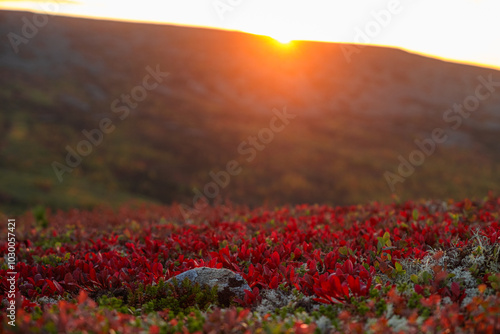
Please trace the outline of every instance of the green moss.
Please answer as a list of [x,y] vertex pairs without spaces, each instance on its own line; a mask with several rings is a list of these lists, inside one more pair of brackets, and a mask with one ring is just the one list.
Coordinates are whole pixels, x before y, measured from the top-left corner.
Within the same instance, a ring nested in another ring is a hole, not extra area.
[[109,297],[105,295],[100,297],[97,301],[98,305],[103,308],[113,310],[115,310],[122,313],[131,314],[135,314],[137,315],[136,309],[125,304],[125,302],[121,299],[114,297]]
[[217,286],[211,288],[207,286],[201,286],[197,283],[193,284],[187,277],[179,286],[175,277],[171,283],[167,283],[163,280],[160,280],[157,285],[144,286],[141,283],[136,290],[129,293],[128,301],[128,305],[137,308],[141,308],[144,313],[148,313],[168,309],[175,314],[182,312],[188,312],[199,310],[205,310],[214,305],[218,305],[218,301]]
[[387,304],[385,300],[383,299],[379,299],[375,304],[375,311],[376,315],[380,317],[381,316],[387,311]]
[[68,232],[63,235],[54,236],[48,237],[48,233],[45,233],[41,232],[40,237],[41,235],[40,239],[33,242],[34,246],[39,246],[44,250],[48,249],[61,247],[64,243],[66,245],[75,243],[71,238],[71,232],[68,231]]
[[356,312],[363,316],[369,311],[370,311],[370,307],[367,304],[365,300],[357,300],[353,298],[352,300],[352,304],[355,308]]
[[33,255],[33,259],[35,263],[51,266],[56,266],[61,265],[68,261],[71,255],[70,253],[66,253],[63,258],[54,254],[51,254],[40,257],[40,256]]
[[35,220],[40,227],[44,229],[48,227],[49,223],[46,214],[46,208],[40,205],[33,209],[33,215],[35,219]]

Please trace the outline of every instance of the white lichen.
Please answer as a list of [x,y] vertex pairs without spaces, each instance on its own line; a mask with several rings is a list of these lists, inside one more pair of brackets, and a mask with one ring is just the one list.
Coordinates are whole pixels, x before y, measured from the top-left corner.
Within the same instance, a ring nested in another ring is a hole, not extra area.
[[[425,257],[421,259],[405,259],[400,262],[403,268],[406,272],[398,275],[394,280],[394,283],[401,284],[407,284],[411,287],[415,285],[412,279],[412,275],[416,275],[419,280],[421,280],[424,273],[434,279],[434,269],[437,267],[453,275],[447,279],[447,287],[450,288],[453,282],[460,284],[461,289],[465,289],[466,296],[461,304],[462,307],[467,305],[471,302],[473,297],[479,295],[478,286],[479,282],[478,277],[486,272],[496,273],[500,272],[500,244],[490,242],[488,237],[481,234],[480,230],[474,230],[470,239],[467,245],[459,247],[458,244],[453,244],[449,249],[431,249]],[[450,298],[443,299],[443,303],[452,302]],[[414,289],[407,289],[406,294],[412,293]],[[418,284],[426,283],[421,281]]]
[[393,331],[396,332],[408,332],[409,329],[408,324],[408,320],[399,316],[395,315],[393,315],[393,316],[389,318],[387,324],[392,327]]
[[325,316],[321,316],[320,318],[316,320],[317,329],[323,334],[328,333],[330,332],[333,327],[331,321]]

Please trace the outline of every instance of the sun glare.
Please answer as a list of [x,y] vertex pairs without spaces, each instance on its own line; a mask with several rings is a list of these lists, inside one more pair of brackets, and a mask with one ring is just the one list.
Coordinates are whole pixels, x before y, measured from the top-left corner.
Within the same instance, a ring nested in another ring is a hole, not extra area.
[[293,32],[289,31],[282,31],[276,32],[275,30],[275,32],[264,34],[270,37],[276,41],[281,44],[286,45],[293,41],[293,40],[297,39]]
[[284,36],[280,37],[278,37],[270,36],[278,42],[285,45],[290,43],[293,39],[289,37]]

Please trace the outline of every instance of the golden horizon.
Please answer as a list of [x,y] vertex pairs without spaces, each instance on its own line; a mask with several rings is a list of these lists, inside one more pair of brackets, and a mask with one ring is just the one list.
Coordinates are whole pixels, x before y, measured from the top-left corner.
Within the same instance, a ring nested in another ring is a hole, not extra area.
[[[99,20],[168,25],[233,31],[270,37],[285,48],[293,41],[305,41],[327,43],[359,44],[400,49],[407,52],[441,60],[443,61],[500,70],[500,42],[498,48],[493,44],[485,49],[493,51],[489,53],[481,51],[474,52],[473,46],[466,45],[462,48],[455,45],[443,45],[442,51],[431,51],[440,45],[436,41],[414,40],[414,41],[396,36],[395,40],[401,39],[401,43],[392,43],[388,41],[378,41],[377,29],[382,30],[384,22],[381,18],[387,13],[386,19],[399,14],[404,8],[400,2],[405,0],[390,0],[384,9],[372,10],[364,26],[360,24],[355,26],[348,37],[333,34],[330,36],[326,33],[327,29],[303,29],[303,25],[280,22],[273,24],[266,22],[258,24],[250,23],[244,20],[239,24],[220,24],[213,18],[217,16],[213,12],[211,18],[191,16],[179,11],[178,15],[171,14],[164,17],[160,13],[149,10],[140,10],[134,7],[130,8],[123,5],[118,5],[119,0],[108,0],[106,6],[95,0],[73,1],[69,0],[57,1],[0,1],[0,10],[23,11],[34,13],[45,13],[50,15]],[[230,13],[229,7],[222,7],[217,14],[226,14]],[[215,0],[212,4],[221,3],[222,0]],[[387,34],[395,34],[390,29]],[[399,7],[393,4],[399,2]],[[481,43],[476,40],[476,46]],[[454,40],[460,40],[456,36]]]

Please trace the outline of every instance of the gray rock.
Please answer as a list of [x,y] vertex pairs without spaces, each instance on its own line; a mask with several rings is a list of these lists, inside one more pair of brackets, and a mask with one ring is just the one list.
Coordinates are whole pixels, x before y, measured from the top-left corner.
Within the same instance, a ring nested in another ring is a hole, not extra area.
[[[175,277],[179,285],[187,277],[191,282],[200,284],[200,286],[208,286],[212,288],[217,285],[218,293],[218,301],[223,306],[229,306],[231,301],[235,297],[242,299],[245,297],[244,290],[251,290],[245,279],[240,275],[235,273],[228,269],[218,269],[206,267],[199,267],[187,271],[176,276]],[[172,283],[173,278],[168,279],[167,283]]]

